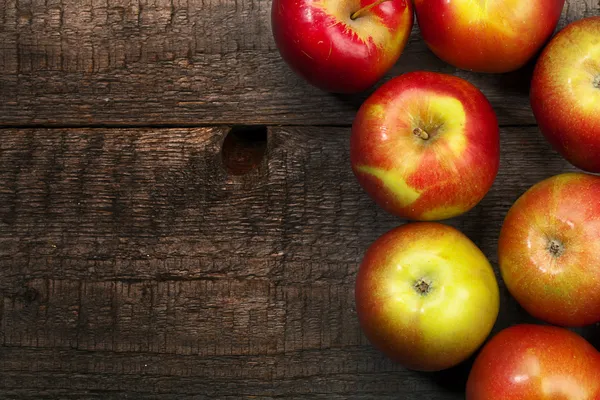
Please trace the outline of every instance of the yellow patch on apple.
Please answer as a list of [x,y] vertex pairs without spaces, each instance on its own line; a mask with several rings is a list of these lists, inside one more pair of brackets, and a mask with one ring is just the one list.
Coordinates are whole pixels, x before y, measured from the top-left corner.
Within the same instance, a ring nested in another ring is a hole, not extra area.
[[[460,101],[453,97],[447,96],[442,96],[434,92],[424,94],[416,92],[413,100],[408,102],[409,106],[408,115],[414,116],[410,128],[412,134],[413,130],[417,128],[423,129],[431,135],[433,130],[435,130],[435,136],[430,139],[432,143],[438,140],[445,142],[447,146],[456,156],[460,156],[466,148],[466,139],[464,135],[464,130],[466,122],[466,116],[464,108]],[[436,147],[436,152],[443,153],[443,146]]]
[[[578,35],[578,41],[567,40],[566,38],[558,38],[553,44],[552,50],[553,54],[561,54],[561,58],[549,59],[556,71],[552,77],[555,85],[559,86],[566,82],[569,88],[568,92],[573,102],[579,104],[579,108],[587,112],[596,112],[600,106],[600,90],[594,86],[594,82],[600,74],[600,38],[592,33],[583,29],[579,28],[576,34]],[[595,45],[589,46],[590,43]]]
[[[391,33],[388,28],[375,13],[369,13],[353,20],[349,19],[351,15],[362,7],[359,0],[348,1],[344,3],[344,6],[340,6],[338,0],[322,0],[315,3],[315,7],[322,9],[326,14],[335,16],[336,24],[343,27],[345,33],[353,33],[359,40],[368,45],[372,43],[377,47],[386,51],[394,52],[398,46],[402,43],[405,34],[400,30],[395,34]],[[408,6],[402,13],[403,24],[409,24],[413,16]]]
[[420,192],[408,185],[404,179],[399,173],[392,171],[386,171],[382,169],[368,166],[357,166],[358,171],[372,176],[380,180],[386,188],[388,190],[395,194],[398,202],[404,207],[405,207],[415,202],[420,196]]
[[448,206],[440,207],[430,210],[423,212],[421,216],[424,220],[438,220],[446,218],[449,215],[455,215],[463,213],[465,211],[465,207],[456,205],[450,205]]
[[[454,5],[456,15],[460,17],[466,24],[471,24],[476,23],[490,27],[502,34],[509,37],[516,37],[519,32],[515,27],[510,25],[508,21],[513,20],[508,16],[512,15],[521,16],[528,12],[529,8],[527,1],[519,0],[504,0],[500,1],[490,0],[455,0],[452,4]],[[505,14],[506,18],[497,19],[496,13]]]

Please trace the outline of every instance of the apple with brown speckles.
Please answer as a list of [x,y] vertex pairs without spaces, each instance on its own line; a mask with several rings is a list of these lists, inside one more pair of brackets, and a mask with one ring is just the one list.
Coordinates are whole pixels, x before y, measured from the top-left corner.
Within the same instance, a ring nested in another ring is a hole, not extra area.
[[533,112],[544,136],[561,155],[576,167],[589,172],[600,172],[600,16],[577,20],[558,33],[545,49],[537,63],[533,76],[530,95]]
[[500,233],[498,250],[500,271],[508,289],[525,310],[538,319],[561,326],[583,326],[592,324],[600,321],[600,177],[583,173],[564,173],[539,182],[523,194],[509,210]]

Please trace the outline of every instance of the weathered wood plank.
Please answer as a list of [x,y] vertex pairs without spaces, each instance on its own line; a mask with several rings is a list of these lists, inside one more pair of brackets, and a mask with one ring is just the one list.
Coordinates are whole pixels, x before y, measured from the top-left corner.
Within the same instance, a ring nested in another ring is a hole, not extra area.
[[[256,169],[241,177],[228,174],[221,157],[221,147],[228,128],[189,129],[3,129],[0,145],[0,398],[103,399],[143,398],[156,399],[264,398],[393,399],[460,399],[469,364],[441,374],[423,374],[407,371],[372,349],[359,330],[353,307],[353,280],[364,250],[381,233],[404,222],[379,210],[357,185],[348,164],[348,128],[270,127],[266,155]],[[494,187],[478,207],[463,217],[448,222],[468,234],[497,265],[496,244],[501,222],[512,202],[532,184],[548,176],[573,169],[553,152],[534,127],[502,129],[502,166]],[[532,320],[514,303],[501,282],[502,309],[495,331],[513,323]],[[598,345],[598,330],[592,327],[581,331]]]
[[[324,281],[341,283],[353,280],[344,270],[323,270],[321,263],[328,262],[355,264],[368,242],[401,221],[377,208],[356,183],[349,165],[349,128],[303,128],[281,127],[270,129],[266,155],[258,168],[243,176],[229,175],[223,166],[220,148],[228,128],[172,129],[54,129],[3,130],[0,146],[0,214],[2,260],[18,261],[2,267],[3,279],[25,271],[33,278],[145,279],[212,278],[278,278],[285,275],[290,282]],[[494,187],[480,205],[465,216],[453,222],[464,230],[478,234],[473,238],[490,251],[495,244],[496,226],[517,196],[536,181],[571,167],[551,150],[535,127],[502,129],[502,167]],[[291,265],[298,275],[290,275],[284,268]],[[316,263],[320,268],[312,269],[308,263]],[[298,272],[301,262],[305,270]]]
[[[74,397],[61,398],[123,398],[186,399],[238,398],[351,399],[417,399],[425,395],[432,400],[459,399],[464,396],[449,392],[422,390],[429,378],[421,374],[407,374],[386,361],[362,349],[333,350],[263,357],[247,357],[203,359],[195,356],[161,356],[153,354],[96,353],[92,354],[73,350],[50,351],[40,349],[8,350],[3,351],[3,356],[12,361],[4,363],[5,367],[0,370],[4,384],[0,394],[8,395],[12,393],[26,399],[28,393],[56,398],[67,393]],[[17,387],[18,381],[24,377],[30,378],[31,382],[26,388]],[[74,388],[84,397],[75,397],[76,392],[64,390]]]
[[[282,61],[275,48],[270,29],[270,1],[266,0],[82,0],[0,0],[0,125],[56,124],[67,125],[125,124],[144,125],[158,124],[191,125],[245,123],[256,124],[347,125],[351,123],[357,108],[368,93],[351,96],[330,95],[308,86],[293,74]],[[468,79],[481,88],[493,104],[503,125],[534,124],[527,97],[531,67],[519,72],[501,76],[466,73],[444,64],[428,51],[416,29],[404,54],[386,79],[406,71],[424,69],[452,73]],[[560,26],[582,17],[600,14],[600,6],[596,0],[567,0]]]

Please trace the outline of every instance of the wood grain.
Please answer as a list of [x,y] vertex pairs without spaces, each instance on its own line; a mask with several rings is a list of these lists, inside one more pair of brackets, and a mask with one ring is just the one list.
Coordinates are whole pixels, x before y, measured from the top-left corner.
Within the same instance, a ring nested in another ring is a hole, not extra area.
[[[355,274],[365,249],[382,233],[404,222],[383,212],[361,191],[348,165],[349,128],[270,127],[265,157],[256,169],[242,176],[228,174],[220,149],[228,131],[228,127],[186,129],[3,129],[0,153],[0,397],[10,399],[206,399],[221,398],[393,399],[461,399],[469,363],[439,374],[408,372],[373,349],[360,332],[354,311],[353,288]],[[447,222],[469,235],[496,266],[496,242],[503,217],[514,200],[531,185],[545,177],[573,169],[547,146],[536,127],[503,128],[501,169],[495,185],[482,203],[466,215]],[[516,322],[532,321],[508,294],[501,281],[502,309],[495,331]],[[598,345],[598,330],[593,326],[579,331]]]
[[[309,86],[291,72],[281,59],[275,47],[270,28],[270,0],[0,0],[0,126],[42,125],[75,126],[117,125],[160,125],[195,126],[213,124],[350,125],[358,107],[369,93],[350,96],[329,95]],[[443,63],[430,53],[415,29],[404,54],[386,79],[406,71],[425,69],[455,74],[469,80],[481,88],[495,107],[502,125],[534,124],[527,97],[532,64],[518,72],[504,75],[475,74],[457,70]],[[568,0],[559,26],[583,17],[600,14],[598,0]]]

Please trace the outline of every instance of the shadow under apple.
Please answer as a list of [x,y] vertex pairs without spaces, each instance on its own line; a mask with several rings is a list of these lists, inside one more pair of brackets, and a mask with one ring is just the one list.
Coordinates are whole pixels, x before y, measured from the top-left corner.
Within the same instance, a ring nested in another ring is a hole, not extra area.
[[[508,292],[504,287],[501,294],[503,303],[497,320],[492,331],[482,346],[471,356],[468,359],[454,367],[445,370],[434,372],[418,372],[425,376],[438,386],[449,392],[464,393],[470,372],[475,361],[481,350],[497,333],[506,328],[519,324],[551,325],[530,315],[513,298],[508,296]],[[566,328],[577,333],[587,340],[600,351],[600,323],[588,326],[573,328]]]
[[454,367],[445,370],[433,372],[422,372],[420,373],[426,376],[435,384],[450,392],[462,393],[464,392],[470,371],[478,353],[476,353],[460,364]]

